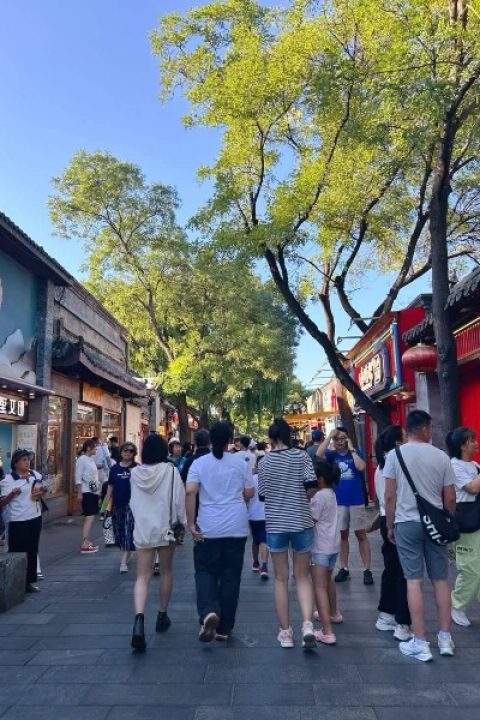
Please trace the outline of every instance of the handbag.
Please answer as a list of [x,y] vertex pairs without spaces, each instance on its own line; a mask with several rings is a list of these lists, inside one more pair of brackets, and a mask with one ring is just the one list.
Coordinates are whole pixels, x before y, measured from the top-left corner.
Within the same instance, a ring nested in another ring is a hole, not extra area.
[[116,545],[113,528],[113,522],[111,514],[107,514],[104,519],[102,525],[103,531],[104,543],[106,547],[112,547]]
[[460,532],[453,516],[444,508],[439,508],[433,505],[419,494],[414,484],[399,448],[394,449],[404,475],[415,497],[423,529],[430,541],[436,545],[443,546],[456,541],[460,537]]
[[174,500],[173,496],[174,484],[174,477],[175,469],[176,468],[172,467],[172,475],[170,493],[170,528],[173,534],[174,540],[176,544],[181,544],[185,533],[185,529],[183,524],[176,519],[174,522]]

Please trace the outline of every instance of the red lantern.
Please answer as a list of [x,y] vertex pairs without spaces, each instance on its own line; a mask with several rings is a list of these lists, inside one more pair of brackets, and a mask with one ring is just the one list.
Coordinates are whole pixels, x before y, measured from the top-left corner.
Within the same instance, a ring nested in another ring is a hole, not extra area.
[[437,369],[437,351],[435,347],[420,343],[415,346],[408,349],[402,356],[402,364],[406,367],[417,372],[435,372]]

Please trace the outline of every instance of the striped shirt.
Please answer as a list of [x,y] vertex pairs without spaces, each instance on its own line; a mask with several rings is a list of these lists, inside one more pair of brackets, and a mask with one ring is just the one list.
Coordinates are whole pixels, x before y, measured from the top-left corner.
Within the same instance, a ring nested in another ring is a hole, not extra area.
[[259,495],[265,497],[265,506],[266,528],[267,532],[297,532],[314,526],[310,506],[303,483],[316,480],[315,474],[311,458],[305,451],[298,448],[289,448],[284,450],[272,451],[265,456],[258,468],[259,482]]

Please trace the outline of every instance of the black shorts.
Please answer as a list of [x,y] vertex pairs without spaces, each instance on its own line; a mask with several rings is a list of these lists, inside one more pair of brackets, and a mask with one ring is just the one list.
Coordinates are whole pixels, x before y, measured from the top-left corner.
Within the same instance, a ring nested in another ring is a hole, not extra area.
[[249,520],[253,543],[259,545],[266,542],[266,524],[265,520]]
[[84,493],[82,496],[82,512],[84,516],[93,516],[99,514],[99,495],[92,493]]

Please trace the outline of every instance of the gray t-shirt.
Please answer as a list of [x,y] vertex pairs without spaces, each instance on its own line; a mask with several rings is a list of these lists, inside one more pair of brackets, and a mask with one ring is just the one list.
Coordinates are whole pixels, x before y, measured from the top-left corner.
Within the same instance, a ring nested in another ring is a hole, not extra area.
[[[408,442],[400,448],[403,458],[418,492],[422,497],[433,505],[441,509],[443,505],[443,488],[455,484],[455,477],[449,457],[444,452],[428,443],[416,442]],[[395,522],[420,521],[419,513],[414,495],[400,467],[395,451],[394,449],[388,453],[383,473],[384,478],[390,478],[395,479],[397,488]]]
[[312,461],[313,461],[316,456],[320,443],[316,444],[315,444],[307,448],[307,452],[310,457],[311,457]]

